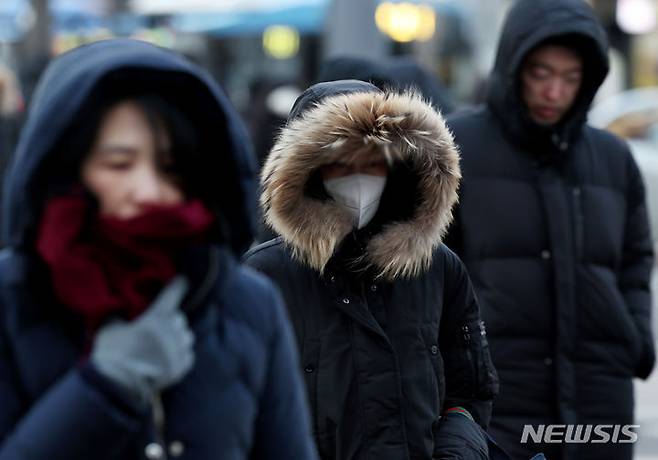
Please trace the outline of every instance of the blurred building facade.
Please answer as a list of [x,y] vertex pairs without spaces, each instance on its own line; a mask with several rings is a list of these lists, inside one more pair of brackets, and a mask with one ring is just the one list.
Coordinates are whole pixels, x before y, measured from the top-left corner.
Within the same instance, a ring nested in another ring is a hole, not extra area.
[[[0,59],[16,69],[28,99],[31,85],[49,57],[83,43],[113,36],[134,36],[176,49],[207,67],[224,86],[238,108],[246,111],[255,87],[265,78],[305,86],[313,81],[323,59],[339,55],[361,56],[376,60],[395,55],[410,55],[449,87],[456,100],[466,104],[477,102],[493,60],[500,26],[512,0],[281,0],[274,2],[267,0],[2,0],[0,7],[0,24],[4,32],[0,36]],[[658,85],[658,29],[656,25],[658,0],[590,0],[608,31],[613,47],[613,77],[604,91],[611,93],[630,87]]]

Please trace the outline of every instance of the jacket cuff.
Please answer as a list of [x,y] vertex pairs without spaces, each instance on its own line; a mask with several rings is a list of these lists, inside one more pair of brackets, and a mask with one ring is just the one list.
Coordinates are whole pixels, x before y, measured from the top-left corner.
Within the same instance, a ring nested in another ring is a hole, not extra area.
[[449,408],[445,411],[445,415],[452,413],[463,415],[472,421],[475,421],[473,417],[469,411],[463,407],[461,406],[457,406]]

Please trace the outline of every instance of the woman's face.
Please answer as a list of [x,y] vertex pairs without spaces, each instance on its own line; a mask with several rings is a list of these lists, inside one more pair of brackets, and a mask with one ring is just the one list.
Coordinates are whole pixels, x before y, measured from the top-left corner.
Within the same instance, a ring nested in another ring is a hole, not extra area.
[[168,158],[169,154],[158,153],[158,145],[168,152],[169,141],[164,130],[158,130],[163,138],[155,139],[153,131],[145,114],[134,102],[126,101],[113,106],[102,119],[93,147],[83,162],[81,171],[83,184],[94,194],[100,205],[100,214],[121,219],[129,219],[140,215],[147,207],[155,205],[174,205],[183,202],[185,197],[173,174],[166,169],[173,167],[173,158]]

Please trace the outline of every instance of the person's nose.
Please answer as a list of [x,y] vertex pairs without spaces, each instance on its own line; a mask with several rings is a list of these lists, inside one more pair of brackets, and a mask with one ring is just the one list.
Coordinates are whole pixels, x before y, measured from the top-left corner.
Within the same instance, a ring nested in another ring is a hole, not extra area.
[[564,90],[564,84],[558,78],[554,78],[549,81],[546,88],[545,93],[545,98],[551,102],[559,101]]
[[149,167],[144,167],[139,169],[134,179],[133,190],[133,197],[136,204],[141,205],[151,205],[164,204],[166,197],[167,186],[166,182],[159,172],[155,168]]

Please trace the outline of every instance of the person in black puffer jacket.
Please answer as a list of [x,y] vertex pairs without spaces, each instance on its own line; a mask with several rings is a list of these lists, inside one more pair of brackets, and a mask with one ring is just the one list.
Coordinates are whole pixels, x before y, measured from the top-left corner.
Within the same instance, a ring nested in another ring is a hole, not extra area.
[[542,449],[550,459],[632,459],[632,443],[564,443],[536,444],[531,437],[521,443],[525,425],[574,424],[597,425],[628,425],[633,423],[633,377],[647,378],[654,366],[655,354],[651,325],[651,298],[649,284],[653,258],[643,181],[627,145],[613,135],[586,125],[587,110],[608,69],[606,37],[590,6],[580,0],[521,0],[512,7],[504,25],[486,104],[474,111],[452,115],[447,121],[462,152],[463,179],[456,217],[445,242],[463,259],[473,282],[489,332],[492,355],[500,375],[501,391],[493,411],[491,433],[515,459]]

